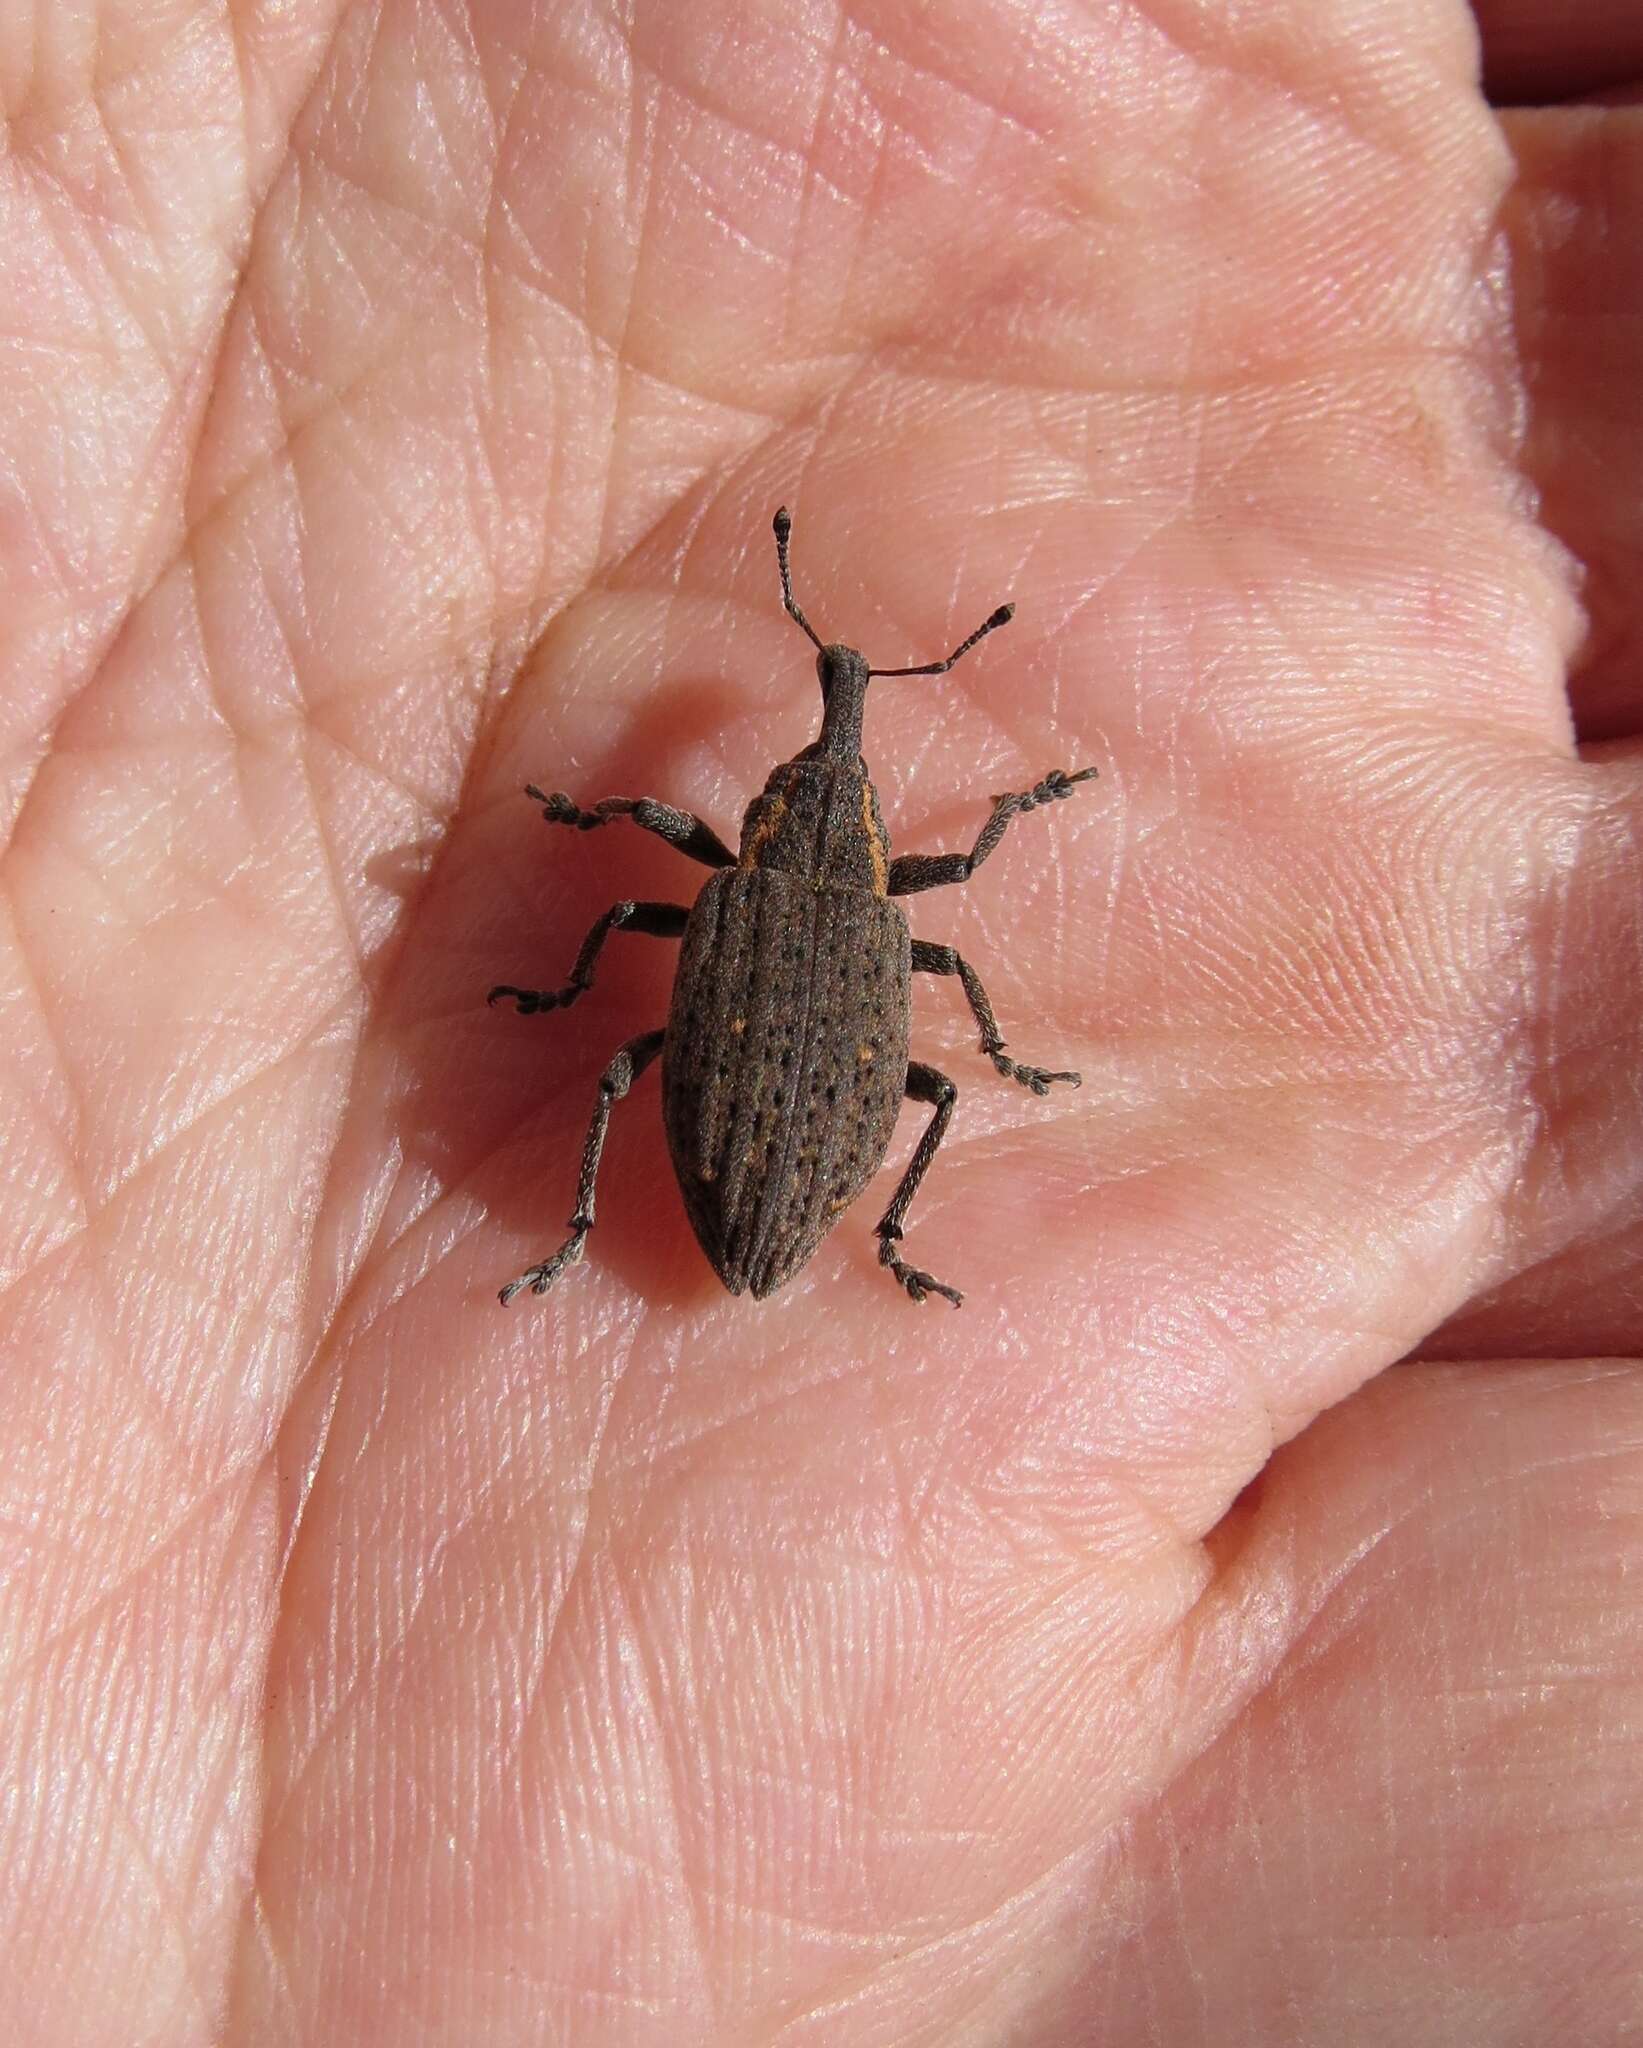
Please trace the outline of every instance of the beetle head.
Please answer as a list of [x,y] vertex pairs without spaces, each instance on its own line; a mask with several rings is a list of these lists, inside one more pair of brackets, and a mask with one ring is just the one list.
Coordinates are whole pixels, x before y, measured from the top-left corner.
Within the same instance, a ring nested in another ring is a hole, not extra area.
[[946,658],[936,663],[886,670],[871,669],[862,653],[842,643],[824,644],[793,597],[789,565],[790,517],[784,506],[775,513],[774,524],[784,607],[818,649],[817,667],[824,703],[823,743],[833,751],[856,752],[859,748],[862,709],[867,681],[873,676],[898,677],[944,674],[981,639],[1013,618],[1014,604],[1002,604]]
[[819,743],[825,752],[849,761],[860,755],[865,692],[871,672],[864,654],[839,642],[821,647],[816,664],[823,700],[823,719]]
[[824,704],[830,701],[836,688],[841,686],[856,693],[864,693],[866,683],[871,673],[865,656],[857,650],[841,643],[833,643],[822,648],[817,657],[816,666]]

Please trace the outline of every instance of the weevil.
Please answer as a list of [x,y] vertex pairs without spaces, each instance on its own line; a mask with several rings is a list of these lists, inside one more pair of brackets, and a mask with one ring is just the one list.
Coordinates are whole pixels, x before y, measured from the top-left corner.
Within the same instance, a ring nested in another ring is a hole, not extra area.
[[870,679],[941,675],[1014,614],[1004,603],[940,662],[881,671],[850,645],[822,642],[793,596],[789,558],[791,522],[785,506],[773,519],[784,609],[815,645],[823,709],[818,739],[773,771],[745,813],[736,853],[703,820],[652,798],[611,797],[582,810],[566,794],[525,787],[547,821],[588,831],[625,816],[715,872],[689,909],[673,902],[619,901],[591,927],[564,986],[551,991],[497,985],[487,1000],[513,999],[521,1015],[563,1010],[589,990],[605,939],[616,929],[683,940],[666,1026],[625,1042],[600,1076],[567,1241],[500,1291],[504,1305],[527,1287],[539,1295],[580,1258],[595,1220],[596,1181],[613,1106],[660,1054],[665,1130],[685,1208],[702,1249],[730,1293],[769,1297],[802,1267],[883,1162],[904,1097],[933,1111],[878,1226],[879,1260],[915,1303],[937,1293],[958,1307],[962,1294],[901,1258],[905,1216],[952,1120],[958,1092],[946,1074],[909,1056],[911,975],[957,976],[994,1068],[1039,1095],[1081,1077],[1012,1061],[979,976],[955,948],[914,938],[895,899],[970,879],[1018,815],[1065,797],[1097,770],[1053,771],[1026,792],[998,796],[969,853],[891,855],[877,794],[861,751],[865,694]]

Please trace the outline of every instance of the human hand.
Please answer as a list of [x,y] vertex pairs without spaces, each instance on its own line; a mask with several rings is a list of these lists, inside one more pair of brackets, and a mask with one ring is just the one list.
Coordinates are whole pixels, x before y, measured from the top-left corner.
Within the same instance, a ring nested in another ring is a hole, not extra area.
[[[1640,886],[1636,559],[1637,117],[1520,125],[1521,177],[1475,91],[1464,14],[1409,4],[1038,16],[997,6],[757,16],[748,9],[257,11],[7,28],[12,344],[5,358],[11,1078],[7,1107],[5,2024],[26,2042],[156,2042],[1248,2043],[1622,2038],[1640,1871],[1616,1816],[1634,1778],[1637,1452],[1638,1265]],[[550,834],[518,786],[661,795],[729,833],[768,768],[814,731],[811,655],[776,603],[767,519],[788,499],[811,617],[884,661],[930,659],[1004,596],[1016,622],[947,678],[876,687],[866,741],[898,853],[968,844],[990,793],[1092,761],[1101,779],[1012,833],[968,889],[912,899],[912,927],[973,957],[1020,1057],[1083,1070],[1083,1090],[1040,1103],[992,1074],[950,982],[916,990],[913,1044],[959,1083],[955,1126],[908,1222],[908,1253],[966,1289],[963,1313],[905,1301],[874,1263],[875,1186],[788,1289],[763,1307],[725,1297],[688,1238],[649,1079],[619,1108],[584,1268],[503,1312],[495,1289],[562,1234],[596,1074],[617,1043],[663,1018],[672,948],[620,939],[571,1015],[518,1021],[483,1007],[494,981],[557,981],[591,919],[622,895],[690,898],[699,872],[637,833]]]

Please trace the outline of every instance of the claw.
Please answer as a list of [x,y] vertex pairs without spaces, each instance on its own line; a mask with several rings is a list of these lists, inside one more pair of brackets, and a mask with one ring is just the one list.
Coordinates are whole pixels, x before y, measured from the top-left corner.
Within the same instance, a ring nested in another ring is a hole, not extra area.
[[585,985],[572,983],[556,991],[522,989],[507,985],[499,985],[491,990],[487,997],[487,1005],[493,1005],[501,996],[515,999],[518,1015],[525,1016],[547,1013],[555,1009],[567,1008],[586,991]]
[[1002,1077],[1014,1080],[1041,1097],[1048,1094],[1052,1084],[1060,1082],[1076,1087],[1081,1086],[1081,1075],[1071,1071],[1051,1071],[1021,1064],[1007,1058],[1000,1046],[984,1045],[983,1048]]
[[549,822],[580,825],[585,829],[590,823],[597,824],[605,822],[591,814],[583,813],[566,792],[546,793],[533,783],[525,786],[525,795],[543,806],[543,816]]
[[521,1292],[528,1288],[537,1295],[545,1294],[557,1278],[570,1267],[580,1262],[591,1224],[573,1224],[573,1234],[550,1258],[529,1269],[499,1291],[499,1300],[505,1307]]
[[886,1232],[880,1240],[880,1263],[885,1266],[915,1302],[922,1303],[929,1293],[936,1293],[948,1300],[956,1308],[962,1306],[963,1297],[960,1292],[940,1282],[927,1272],[910,1266],[901,1260],[894,1247],[901,1235],[899,1230],[892,1233]]

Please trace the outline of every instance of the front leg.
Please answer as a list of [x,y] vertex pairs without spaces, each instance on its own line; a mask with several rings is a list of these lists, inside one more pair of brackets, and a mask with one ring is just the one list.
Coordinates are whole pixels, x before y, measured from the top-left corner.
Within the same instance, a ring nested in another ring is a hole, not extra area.
[[879,1258],[915,1302],[922,1302],[929,1293],[939,1293],[956,1307],[962,1305],[962,1294],[921,1270],[905,1265],[896,1249],[903,1237],[902,1225],[909,1206],[943,1138],[956,1105],[957,1090],[951,1080],[933,1067],[910,1061],[905,1084],[906,1098],[933,1104],[936,1109],[895,1192],[891,1203],[875,1230],[880,1242]]
[[514,998],[520,1015],[537,1014],[569,1006],[592,986],[594,965],[610,931],[623,928],[654,936],[680,937],[685,930],[689,914],[682,905],[628,900],[614,905],[590,930],[577,956],[569,981],[558,990],[534,990],[499,984],[488,992],[487,1003],[494,1005],[499,998]]
[[1036,1095],[1046,1096],[1052,1083],[1059,1082],[1081,1087],[1081,1075],[1070,1071],[1050,1071],[1017,1063],[1004,1055],[1005,1044],[985,990],[973,968],[954,948],[914,939],[911,948],[912,971],[958,976],[972,1012],[982,1034],[981,1051],[989,1057],[1000,1074],[1030,1088]]
[[1074,785],[1097,776],[1097,768],[1091,767],[1072,773],[1053,771],[1026,793],[1007,793],[994,799],[994,809],[969,854],[905,855],[891,861],[888,874],[888,894],[893,897],[913,894],[932,887],[965,882],[997,846],[1013,817],[1069,795]]
[[638,826],[659,836],[690,857],[713,868],[734,866],[737,858],[710,827],[701,819],[650,798],[609,797],[584,811],[565,792],[545,793],[534,785],[526,785],[525,794],[543,806],[543,817],[549,822],[569,825],[585,832],[602,826],[615,816],[630,816]]

